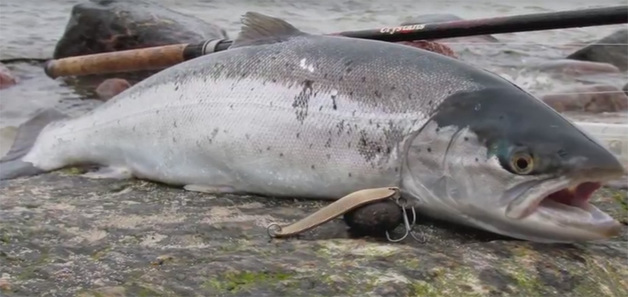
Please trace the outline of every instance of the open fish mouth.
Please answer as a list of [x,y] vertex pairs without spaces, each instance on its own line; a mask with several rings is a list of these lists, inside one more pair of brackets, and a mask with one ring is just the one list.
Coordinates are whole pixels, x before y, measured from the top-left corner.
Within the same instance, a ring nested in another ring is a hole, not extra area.
[[526,189],[508,205],[506,212],[507,216],[514,219],[522,220],[532,215],[537,215],[545,219],[565,228],[578,229],[604,237],[611,237],[617,235],[621,232],[621,223],[609,215],[590,203],[593,194],[602,187],[604,180],[572,180],[564,178],[538,181]]

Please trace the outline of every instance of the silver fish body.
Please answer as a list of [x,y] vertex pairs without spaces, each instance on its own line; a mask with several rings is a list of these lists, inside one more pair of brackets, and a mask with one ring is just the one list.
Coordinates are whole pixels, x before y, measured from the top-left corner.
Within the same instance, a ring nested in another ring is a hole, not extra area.
[[[42,131],[23,161],[45,171],[81,163],[96,163],[137,177],[185,187],[220,192],[241,192],[275,196],[306,197],[332,200],[364,188],[395,186],[420,203],[419,209],[426,214],[519,238],[545,242],[590,240],[606,238],[617,233],[618,223],[607,215],[590,209],[584,204],[590,195],[565,194],[551,201],[551,194],[589,182],[595,184],[624,173],[624,169],[613,155],[546,105],[501,77],[441,55],[397,44],[329,36],[315,36],[301,32],[282,20],[248,12],[243,30],[229,50],[194,59],[162,71],[127,90],[98,108],[78,118],[49,123]],[[576,200],[583,205],[570,206]]]

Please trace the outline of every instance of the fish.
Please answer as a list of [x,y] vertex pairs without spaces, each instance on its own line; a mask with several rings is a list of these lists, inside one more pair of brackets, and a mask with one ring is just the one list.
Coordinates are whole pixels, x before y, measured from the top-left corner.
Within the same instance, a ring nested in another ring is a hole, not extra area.
[[462,61],[420,49],[381,41],[305,33],[283,19],[254,12],[244,13],[241,30],[229,49],[193,59],[160,71],[83,115],[71,118],[56,110],[45,110],[20,126],[12,148],[0,162],[1,179],[12,179],[79,165],[96,165],[99,169],[85,173],[86,178],[136,178],[205,193],[255,194],[264,197],[290,197],[333,201],[352,192],[370,188],[397,187],[405,199],[416,204],[420,214],[518,239],[537,242],[576,242],[604,240],[620,234],[622,224],[590,203],[591,195],[605,183],[627,173],[617,158],[597,140],[530,93],[497,74]]

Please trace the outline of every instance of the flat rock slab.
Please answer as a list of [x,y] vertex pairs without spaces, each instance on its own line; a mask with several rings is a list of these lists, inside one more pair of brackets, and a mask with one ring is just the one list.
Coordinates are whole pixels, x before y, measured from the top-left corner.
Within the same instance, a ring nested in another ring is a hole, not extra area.
[[[550,245],[511,240],[489,234],[440,223],[423,221],[419,227],[428,242],[421,243],[410,238],[401,243],[390,243],[380,238],[352,236],[341,219],[334,220],[297,238],[268,240],[265,228],[271,222],[290,223],[324,206],[325,202],[228,195],[218,196],[186,191],[143,181],[90,180],[77,176],[71,169],[34,177],[0,182],[0,296],[356,296],[628,296],[627,230],[618,238],[602,243],[575,245]],[[626,222],[626,192],[605,189],[595,197],[596,204]]]

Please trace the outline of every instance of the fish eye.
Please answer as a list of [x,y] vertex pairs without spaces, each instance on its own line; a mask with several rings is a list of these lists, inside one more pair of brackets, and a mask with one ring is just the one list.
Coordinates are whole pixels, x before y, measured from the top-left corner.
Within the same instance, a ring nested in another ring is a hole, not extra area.
[[528,174],[533,171],[534,165],[534,160],[530,154],[525,152],[518,152],[513,154],[511,158],[510,166],[514,172],[514,173],[519,174]]

